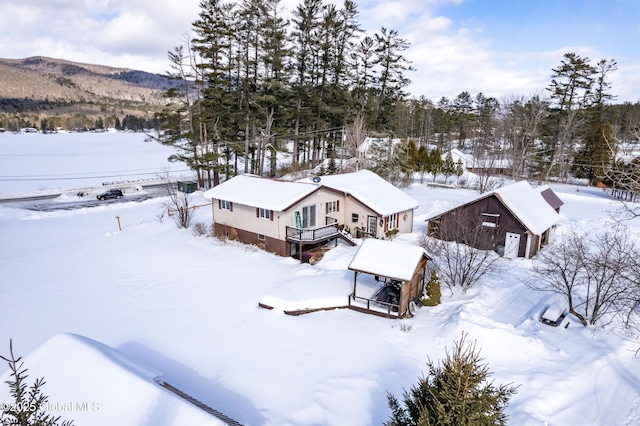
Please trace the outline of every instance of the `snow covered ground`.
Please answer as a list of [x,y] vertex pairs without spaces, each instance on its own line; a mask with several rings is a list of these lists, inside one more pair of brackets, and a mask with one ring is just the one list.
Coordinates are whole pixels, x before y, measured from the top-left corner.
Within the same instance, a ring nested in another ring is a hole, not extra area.
[[[0,353],[7,355],[10,337],[17,355],[23,355],[32,379],[44,375],[50,402],[86,401],[75,391],[77,376],[54,373],[88,353],[112,353],[99,344],[76,345],[84,340],[59,333],[72,333],[107,345],[122,354],[117,365],[145,365],[133,372],[152,383],[154,375],[245,425],[377,425],[388,419],[387,390],[399,396],[426,370],[426,359],[438,360],[465,331],[469,341],[476,340],[496,382],[520,384],[507,410],[512,425],[640,425],[640,364],[638,339],[609,329],[583,327],[569,317],[557,329],[539,323],[540,313],[558,299],[554,295],[535,292],[522,285],[520,279],[530,273],[533,260],[501,260],[501,271],[487,277],[466,293],[443,291],[443,304],[433,308],[421,308],[414,318],[394,321],[347,310],[324,311],[296,317],[283,314],[283,309],[306,303],[328,303],[348,295],[353,276],[346,268],[358,248],[340,244],[315,265],[303,264],[241,244],[194,236],[191,230],[179,230],[166,216],[162,198],[66,211],[37,212],[0,205]],[[74,135],[0,135],[0,175],[87,175],[98,168],[106,147],[133,138],[116,151],[132,164],[112,170],[156,169],[170,152],[159,144],[142,144],[143,135],[112,133],[91,136],[81,151],[73,141]],[[98,403],[99,410],[73,410],[58,413],[81,424],[102,425],[123,424],[120,414],[130,412],[131,424],[157,424],[157,405],[170,406],[165,392],[117,399],[114,395],[128,392],[130,376],[113,367],[110,374],[88,374],[96,382],[89,399]],[[595,228],[606,225],[613,203],[602,190],[553,185],[564,202],[556,238],[570,225]],[[416,183],[405,190],[419,202],[413,234],[398,237],[404,242],[413,242],[424,229],[423,219],[476,193],[468,190],[433,188]],[[167,424],[198,424],[194,413],[183,408],[161,412]],[[18,187],[1,182],[0,193],[34,191],[42,187],[65,187],[45,180]],[[196,222],[211,223],[210,208],[196,210]],[[81,365],[83,369],[101,369],[98,355]],[[270,311],[257,306],[265,296],[279,307]],[[0,402],[8,401],[8,388],[0,386]],[[0,365],[0,383],[7,379],[7,365]],[[194,204],[206,203],[201,193],[195,193]],[[632,232],[640,232],[640,222],[631,221]],[[92,184],[74,179],[72,187]],[[118,231],[117,215],[123,227]]]

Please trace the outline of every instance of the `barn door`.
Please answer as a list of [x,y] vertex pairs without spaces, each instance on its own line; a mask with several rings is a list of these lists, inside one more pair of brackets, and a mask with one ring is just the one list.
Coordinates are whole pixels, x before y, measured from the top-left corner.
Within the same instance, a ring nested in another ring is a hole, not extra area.
[[504,258],[514,258],[518,257],[519,248],[520,244],[520,235],[518,234],[506,232],[506,236],[505,245]]

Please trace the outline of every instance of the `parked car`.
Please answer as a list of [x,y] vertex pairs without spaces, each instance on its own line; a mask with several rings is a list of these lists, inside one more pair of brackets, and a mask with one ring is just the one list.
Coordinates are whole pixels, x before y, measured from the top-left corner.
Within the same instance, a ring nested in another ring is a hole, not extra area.
[[566,315],[566,310],[558,304],[554,303],[546,308],[540,317],[540,321],[544,324],[556,327],[562,322]]
[[116,198],[117,199],[123,196],[123,192],[121,190],[117,189],[111,189],[97,195],[97,199],[100,200],[104,200],[112,198]]

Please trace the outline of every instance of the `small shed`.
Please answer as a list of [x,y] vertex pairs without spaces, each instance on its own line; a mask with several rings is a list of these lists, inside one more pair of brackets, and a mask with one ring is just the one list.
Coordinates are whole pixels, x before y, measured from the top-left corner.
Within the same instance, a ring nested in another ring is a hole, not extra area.
[[178,181],[177,184],[178,191],[183,192],[189,194],[194,192],[197,190],[198,186],[197,182],[193,181]]
[[[349,298],[349,304],[350,308],[391,318],[401,318],[413,315],[414,306],[411,302],[422,295],[424,288],[427,262],[431,259],[422,247],[372,238],[364,240],[347,269],[354,271],[353,291]],[[358,278],[362,273],[369,277],[369,283],[363,286],[362,291],[358,294]]]
[[559,219],[559,211],[562,201],[550,188],[534,189],[527,181],[521,181],[485,194],[447,211],[438,214],[428,219],[428,236],[448,241],[456,241],[481,250],[494,250],[508,258],[524,257],[530,258],[549,242],[552,229]]

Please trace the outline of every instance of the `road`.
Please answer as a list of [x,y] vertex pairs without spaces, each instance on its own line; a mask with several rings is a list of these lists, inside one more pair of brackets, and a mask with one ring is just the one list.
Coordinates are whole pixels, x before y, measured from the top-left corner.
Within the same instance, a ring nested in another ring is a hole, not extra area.
[[20,208],[37,211],[42,211],[71,210],[83,208],[93,207],[101,205],[134,201],[140,202],[152,198],[166,196],[166,191],[165,184],[151,184],[149,185],[144,185],[142,193],[130,192],[125,192],[125,196],[119,199],[112,199],[101,201],[96,199],[94,194],[98,191],[87,191],[92,193],[84,197],[67,202],[61,201],[53,201],[62,195],[58,193],[43,195],[31,195],[23,197],[9,198],[0,198],[0,203],[9,205]]

